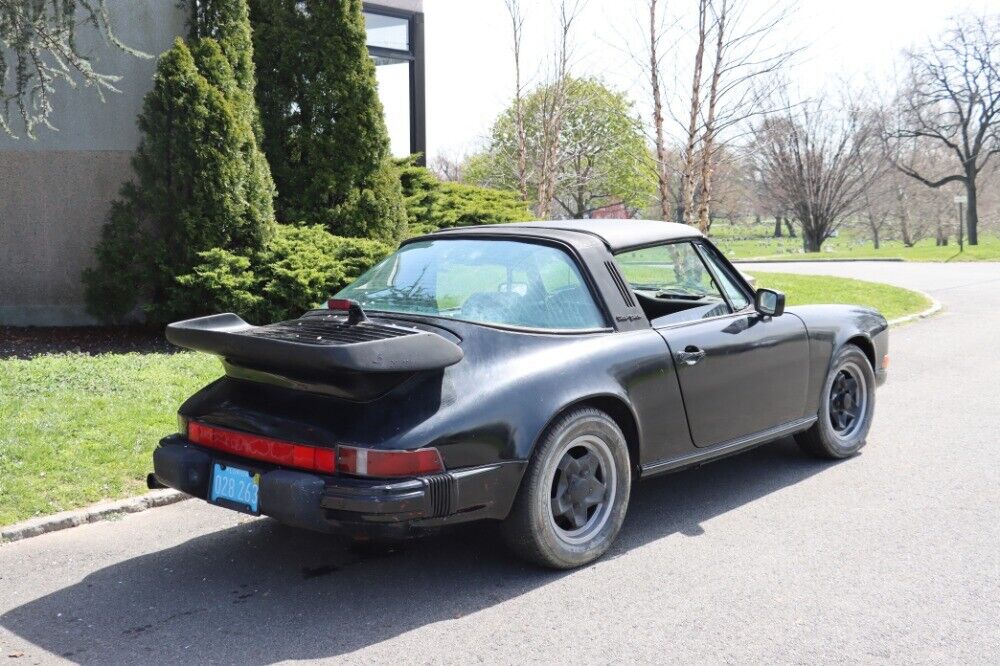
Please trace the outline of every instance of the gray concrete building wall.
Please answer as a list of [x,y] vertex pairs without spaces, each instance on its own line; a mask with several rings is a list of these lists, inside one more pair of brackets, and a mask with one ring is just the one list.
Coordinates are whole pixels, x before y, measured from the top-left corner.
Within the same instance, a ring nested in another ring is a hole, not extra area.
[[[93,263],[93,250],[111,205],[122,183],[132,177],[130,158],[140,140],[136,122],[145,94],[151,89],[156,59],[138,59],[111,46],[85,28],[80,33],[81,46],[90,54],[96,72],[119,74],[123,79],[116,84],[122,93],[106,93],[103,104],[93,89],[57,84],[52,121],[58,132],[38,127],[36,141],[25,137],[16,117],[10,123],[21,138],[15,140],[0,133],[0,325],[77,325],[97,323],[85,312],[81,272]],[[174,38],[186,34],[186,13],[175,0],[107,0],[117,35],[123,42],[155,57],[170,47]],[[422,12],[422,0],[377,0],[370,5]]]
[[[156,59],[139,59],[122,52],[81,28],[81,45],[91,56],[96,71],[121,75],[123,79],[116,84],[122,94],[106,93],[103,104],[93,89],[58,84],[52,121],[58,132],[37,127],[37,140],[28,139],[16,118],[10,123],[21,138],[13,139],[0,132],[0,325],[68,325],[93,323],[85,313],[80,273],[93,262],[93,249],[110,206],[122,183],[131,177],[130,158],[140,138],[135,122],[144,98],[151,86]],[[175,36],[185,35],[185,14],[173,0],[108,0],[117,35],[125,44],[155,56],[168,49]]]

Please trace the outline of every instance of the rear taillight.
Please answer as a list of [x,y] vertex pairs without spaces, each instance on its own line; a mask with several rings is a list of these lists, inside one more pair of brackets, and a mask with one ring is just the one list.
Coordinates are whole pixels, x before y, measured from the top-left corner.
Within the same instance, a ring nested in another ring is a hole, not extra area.
[[208,425],[179,416],[179,428],[190,442],[209,448],[237,456],[305,470],[331,474],[337,471],[353,475],[380,478],[407,477],[435,474],[445,471],[441,455],[436,448],[427,448],[405,451],[385,451],[346,446],[334,448],[321,448]]
[[336,469],[335,453],[333,449],[314,447],[205,425],[196,421],[192,421],[187,424],[187,438],[191,442],[233,455],[316,472],[333,473]]
[[377,477],[407,477],[439,473],[445,470],[439,451],[433,447],[407,451],[388,451],[339,446],[337,466],[341,472],[360,476]]

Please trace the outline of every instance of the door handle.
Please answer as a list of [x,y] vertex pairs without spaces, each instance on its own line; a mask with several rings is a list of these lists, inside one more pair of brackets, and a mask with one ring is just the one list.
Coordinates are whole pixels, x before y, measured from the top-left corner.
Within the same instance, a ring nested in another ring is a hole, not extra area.
[[677,359],[686,365],[692,366],[704,359],[706,355],[706,351],[695,346],[690,345],[682,351],[677,353]]

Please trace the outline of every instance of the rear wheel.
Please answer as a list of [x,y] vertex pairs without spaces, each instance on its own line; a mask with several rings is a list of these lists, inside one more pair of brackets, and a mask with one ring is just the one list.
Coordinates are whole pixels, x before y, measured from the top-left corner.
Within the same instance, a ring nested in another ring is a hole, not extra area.
[[802,449],[815,456],[832,459],[840,459],[852,456],[865,444],[873,416],[875,400],[875,379],[871,364],[864,352],[855,345],[849,344],[840,349],[834,359],[824,385],[817,422],[808,430],[795,436],[796,440]]
[[532,562],[554,568],[572,568],[593,561],[606,551],[620,530],[628,504],[631,478],[626,441],[618,425],[606,413],[590,408],[581,408],[561,417],[548,431],[540,443],[527,469],[514,505],[502,529],[506,541],[513,551]]

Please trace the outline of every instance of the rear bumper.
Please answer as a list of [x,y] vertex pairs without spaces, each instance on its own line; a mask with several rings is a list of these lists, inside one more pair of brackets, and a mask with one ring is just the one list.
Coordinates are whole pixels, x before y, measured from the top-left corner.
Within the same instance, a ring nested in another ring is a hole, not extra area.
[[163,439],[153,455],[154,475],[160,483],[201,499],[208,498],[213,461],[230,463],[260,473],[259,512],[293,526],[324,532],[333,532],[368,538],[406,538],[451,524],[483,519],[501,519],[507,516],[525,466],[524,462],[506,462],[451,471],[431,476],[394,480],[328,476],[264,465],[255,461],[235,458],[193,445],[178,434]]

